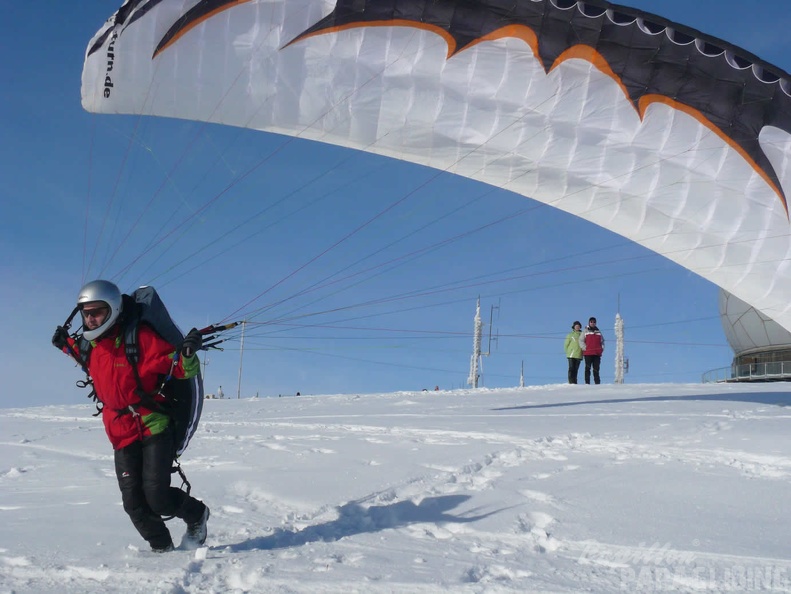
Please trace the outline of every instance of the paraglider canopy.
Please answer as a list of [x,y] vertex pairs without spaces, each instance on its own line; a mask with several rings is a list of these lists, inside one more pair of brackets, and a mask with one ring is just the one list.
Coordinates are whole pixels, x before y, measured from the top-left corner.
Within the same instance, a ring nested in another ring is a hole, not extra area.
[[82,81],[83,107],[92,112],[156,115],[221,123],[280,133],[360,149],[418,163],[505,188],[582,217],[645,246],[721,286],[791,331],[791,276],[788,269],[791,253],[787,197],[791,186],[791,76],[730,43],[643,11],[596,0],[521,0],[505,5],[495,1],[393,0],[291,0],[279,3],[230,0],[128,0],[89,43]]

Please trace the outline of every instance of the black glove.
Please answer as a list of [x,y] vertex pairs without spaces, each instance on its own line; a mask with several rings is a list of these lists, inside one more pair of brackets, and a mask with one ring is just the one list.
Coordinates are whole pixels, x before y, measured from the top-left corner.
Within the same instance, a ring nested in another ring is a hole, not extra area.
[[182,356],[186,357],[190,357],[202,348],[203,340],[201,333],[195,328],[192,328],[184,339],[181,349]]
[[69,335],[69,333],[63,326],[58,326],[55,331],[52,338],[52,345],[61,350],[69,345],[67,340]]

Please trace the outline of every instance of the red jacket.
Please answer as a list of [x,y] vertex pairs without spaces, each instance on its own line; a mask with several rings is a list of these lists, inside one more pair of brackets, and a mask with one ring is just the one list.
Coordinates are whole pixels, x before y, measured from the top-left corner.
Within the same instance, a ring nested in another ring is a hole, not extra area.
[[586,327],[582,333],[580,340],[580,345],[583,351],[583,355],[602,355],[604,348],[604,338],[598,328],[592,329],[590,327]]
[[[167,425],[167,421],[161,414],[140,405],[140,399],[136,393],[138,386],[133,369],[127,358],[122,336],[117,326],[105,336],[94,342],[88,360],[88,369],[98,397],[103,404],[102,417],[107,435],[114,449],[121,449],[145,437],[162,431]],[[183,357],[179,356],[175,367],[172,363],[177,350],[146,325],[141,325],[138,334],[139,361],[137,366],[143,389],[148,393],[153,393],[158,387],[162,377],[170,375],[178,379],[191,377],[197,373],[197,356],[186,359],[189,371],[185,371]],[[136,415],[130,412],[129,405],[134,405]],[[156,396],[157,401],[163,401],[163,396]],[[70,339],[70,343],[74,349],[74,343]]]

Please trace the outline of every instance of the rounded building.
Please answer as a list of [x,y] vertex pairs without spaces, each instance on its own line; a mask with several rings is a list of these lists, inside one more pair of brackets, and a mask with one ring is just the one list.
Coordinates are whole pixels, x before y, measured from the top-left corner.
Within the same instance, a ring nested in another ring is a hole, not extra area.
[[734,352],[730,377],[725,381],[791,381],[791,333],[768,317],[745,302],[721,288],[719,298],[719,309],[722,325],[727,339]]

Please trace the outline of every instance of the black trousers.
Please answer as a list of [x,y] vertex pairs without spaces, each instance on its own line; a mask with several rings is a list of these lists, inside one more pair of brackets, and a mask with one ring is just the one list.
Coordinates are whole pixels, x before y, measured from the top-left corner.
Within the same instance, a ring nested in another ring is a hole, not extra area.
[[197,522],[202,516],[205,506],[202,502],[188,495],[183,491],[170,485],[174,449],[172,433],[169,429],[162,433],[115,451],[115,470],[122,496],[123,506],[141,536],[154,548],[166,547],[171,541],[171,535],[161,516],[176,516],[188,523]]
[[572,358],[568,358],[568,384],[577,384],[578,372],[582,359]]
[[600,384],[600,367],[601,355],[584,355],[585,365],[584,375],[586,384],[590,384],[591,372],[591,368],[593,371],[594,384]]

